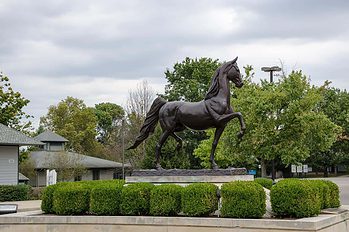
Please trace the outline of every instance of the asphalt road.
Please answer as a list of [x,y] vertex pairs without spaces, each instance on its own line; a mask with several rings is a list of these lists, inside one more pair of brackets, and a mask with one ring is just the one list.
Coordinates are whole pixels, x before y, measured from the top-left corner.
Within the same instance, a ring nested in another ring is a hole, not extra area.
[[319,179],[323,179],[332,181],[338,185],[340,189],[340,194],[341,204],[344,205],[349,205],[349,176],[341,176],[339,177],[321,178],[317,178]]

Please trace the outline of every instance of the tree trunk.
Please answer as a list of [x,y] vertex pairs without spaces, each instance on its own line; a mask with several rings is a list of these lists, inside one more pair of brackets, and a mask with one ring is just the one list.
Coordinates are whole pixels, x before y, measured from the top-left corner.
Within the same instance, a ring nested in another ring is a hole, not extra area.
[[266,162],[264,159],[261,159],[261,177],[266,178],[267,177]]
[[326,166],[324,168],[324,177],[328,177],[328,170]]

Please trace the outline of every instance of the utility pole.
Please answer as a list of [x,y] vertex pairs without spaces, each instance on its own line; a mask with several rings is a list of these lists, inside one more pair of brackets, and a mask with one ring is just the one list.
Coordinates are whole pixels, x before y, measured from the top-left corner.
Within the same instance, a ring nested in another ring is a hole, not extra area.
[[[270,83],[273,83],[273,76],[274,72],[282,71],[281,70],[281,68],[277,66],[274,66],[270,67],[262,67],[261,70],[265,72],[269,72],[270,74]],[[275,183],[275,159],[273,159],[272,162],[272,179],[274,185]]]
[[122,135],[122,177],[124,181],[125,177],[125,169],[124,165],[125,161],[124,159],[125,153],[124,155],[125,151],[124,143],[125,131],[124,127],[125,121],[124,117],[122,120],[122,133],[121,131]]

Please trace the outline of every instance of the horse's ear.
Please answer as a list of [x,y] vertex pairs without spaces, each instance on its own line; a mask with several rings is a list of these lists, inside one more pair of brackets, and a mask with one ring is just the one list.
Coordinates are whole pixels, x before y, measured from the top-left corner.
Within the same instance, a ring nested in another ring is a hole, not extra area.
[[238,57],[238,56],[231,62],[234,63],[237,61]]

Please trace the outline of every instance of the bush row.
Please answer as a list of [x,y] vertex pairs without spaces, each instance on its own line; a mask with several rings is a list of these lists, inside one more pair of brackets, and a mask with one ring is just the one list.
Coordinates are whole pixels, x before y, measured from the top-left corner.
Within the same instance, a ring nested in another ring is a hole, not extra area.
[[[91,182],[59,183],[46,188],[42,196],[42,210],[47,213],[54,213],[60,215],[77,215],[89,213],[100,215],[146,215],[169,216],[178,215],[181,211],[184,215],[191,216],[208,216],[214,213],[218,208],[218,188],[216,185],[207,183],[196,183],[183,187],[177,185],[169,184],[159,185],[155,186],[149,183],[137,183],[128,185],[123,187],[123,182]],[[237,181],[223,185],[221,194],[223,199],[222,215],[226,217],[255,218],[261,217],[265,212],[265,194],[262,187],[258,183],[250,182]]]
[[0,202],[5,201],[18,201],[29,200],[30,193],[31,189],[31,187],[27,185],[0,185]]
[[[187,216],[208,216],[214,213],[218,208],[218,189],[215,185],[207,183],[195,183],[184,187],[168,184],[154,186],[149,183],[136,183],[125,186],[123,181],[83,181],[72,183],[60,183],[46,188],[42,197],[42,210],[47,213],[55,213],[61,215],[77,215],[89,213],[99,215],[147,215],[172,216],[181,213]],[[321,209],[340,206],[338,186],[330,181],[314,180],[287,179],[279,182],[272,187],[270,193],[273,212],[280,217],[306,217],[318,215]],[[243,218],[261,218],[266,212],[266,195],[261,184],[256,181],[236,181],[223,184],[220,192],[222,205],[220,212],[222,217]]]
[[270,193],[272,210],[278,217],[295,217],[297,218],[315,216],[320,213],[321,209],[330,208],[336,208],[340,206],[339,195],[339,189],[337,185],[330,181],[322,180],[311,180],[289,179],[281,180],[274,186],[272,188]]

